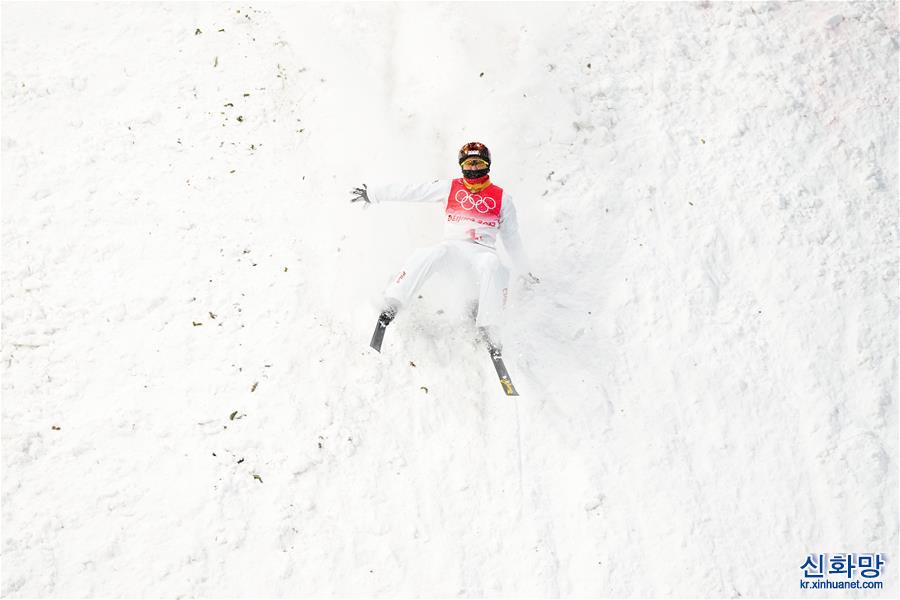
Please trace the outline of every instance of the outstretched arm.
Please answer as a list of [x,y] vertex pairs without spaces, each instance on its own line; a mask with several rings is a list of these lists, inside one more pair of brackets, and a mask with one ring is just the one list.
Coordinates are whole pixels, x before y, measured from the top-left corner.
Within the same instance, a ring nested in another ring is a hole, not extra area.
[[[412,202],[438,202],[445,201],[448,196],[451,182],[444,180],[437,180],[430,183],[413,185],[407,184],[387,184],[367,186],[355,189],[353,193],[357,194],[357,198],[375,203],[389,201]],[[359,197],[359,190],[365,190],[364,197]]]

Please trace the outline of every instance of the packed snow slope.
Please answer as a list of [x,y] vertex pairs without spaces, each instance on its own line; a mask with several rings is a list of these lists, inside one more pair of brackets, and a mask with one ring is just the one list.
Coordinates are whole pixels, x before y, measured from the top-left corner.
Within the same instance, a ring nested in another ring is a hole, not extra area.
[[[811,553],[885,553],[882,591],[831,592],[835,598],[898,596],[898,259],[898,36],[896,3],[662,4],[4,4],[2,16],[2,594],[9,597],[366,596],[797,596],[804,558]],[[412,249],[441,239],[440,205],[349,205],[349,189],[361,183],[453,178],[458,146],[482,140],[494,151],[493,180],[516,197],[522,232],[539,285],[512,287],[504,339],[507,364],[522,397],[505,398],[484,349],[475,345],[455,281],[437,275],[388,331],[382,355],[368,349],[382,287]]]

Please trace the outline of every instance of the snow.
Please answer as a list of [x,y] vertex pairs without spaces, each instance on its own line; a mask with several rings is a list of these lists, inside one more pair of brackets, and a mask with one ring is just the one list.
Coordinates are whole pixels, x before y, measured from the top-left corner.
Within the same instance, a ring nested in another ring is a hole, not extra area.
[[[885,553],[884,590],[823,593],[834,598],[898,596],[897,348],[898,42],[896,3],[420,4],[4,3],[2,17],[2,594],[9,597],[138,596],[482,596],[795,597],[808,553]],[[350,206],[348,190],[362,182],[452,178],[457,147],[477,138],[494,152],[493,180],[515,195],[524,239],[541,284],[512,289],[504,340],[507,366],[522,397],[505,398],[485,352],[475,346],[452,280],[436,277],[388,330],[383,355],[367,349],[384,284],[411,249],[440,239],[440,207],[406,205]]]

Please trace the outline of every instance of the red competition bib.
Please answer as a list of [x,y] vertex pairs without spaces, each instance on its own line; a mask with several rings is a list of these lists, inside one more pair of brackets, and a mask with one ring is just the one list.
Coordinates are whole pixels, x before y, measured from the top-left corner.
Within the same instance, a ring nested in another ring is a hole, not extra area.
[[493,184],[478,192],[473,193],[464,186],[463,179],[453,179],[445,210],[448,222],[471,221],[486,227],[498,228],[502,201],[503,189]]

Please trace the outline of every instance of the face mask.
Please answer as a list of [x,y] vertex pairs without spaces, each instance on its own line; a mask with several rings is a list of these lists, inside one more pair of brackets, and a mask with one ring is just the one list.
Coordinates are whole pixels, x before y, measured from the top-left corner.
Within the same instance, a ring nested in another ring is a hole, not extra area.
[[484,176],[488,174],[490,169],[488,167],[483,169],[471,170],[464,170],[462,171],[464,178],[469,179],[476,179]]

